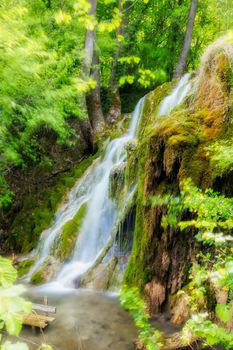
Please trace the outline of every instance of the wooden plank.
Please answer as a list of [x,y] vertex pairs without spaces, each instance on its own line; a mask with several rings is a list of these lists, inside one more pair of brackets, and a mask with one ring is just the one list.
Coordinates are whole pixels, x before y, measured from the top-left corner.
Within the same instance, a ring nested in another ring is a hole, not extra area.
[[37,320],[25,319],[23,321],[23,325],[34,327],[40,328],[43,329],[47,327],[48,325],[48,323]]
[[51,306],[47,305],[39,304],[34,304],[34,302],[32,305],[32,309],[38,311],[49,313],[51,313],[55,314],[56,312],[56,307]]
[[24,315],[23,318],[23,324],[44,329],[47,326],[52,322],[55,320],[55,319],[56,318],[43,315],[37,314],[32,314],[28,315]]

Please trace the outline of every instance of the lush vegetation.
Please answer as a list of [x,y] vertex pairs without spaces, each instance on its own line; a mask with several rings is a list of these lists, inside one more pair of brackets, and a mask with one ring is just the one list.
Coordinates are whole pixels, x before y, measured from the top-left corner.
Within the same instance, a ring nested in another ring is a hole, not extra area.
[[[3,339],[6,338],[6,333],[11,336],[18,336],[20,332],[22,327],[22,323],[23,315],[28,315],[31,311],[31,303],[26,301],[21,295],[25,292],[26,288],[21,285],[13,285],[17,278],[17,272],[12,265],[12,263],[10,260],[0,257],[0,317],[1,321],[0,326],[1,331],[0,338],[0,350],[28,350],[28,346],[24,342],[19,342],[13,343],[8,340]],[[37,350],[53,350],[50,346],[46,344],[42,344]]]
[[[49,161],[50,157],[48,150],[44,150],[42,139],[54,133],[57,143],[73,144],[79,132],[70,126],[70,120],[74,118],[82,119],[87,115],[82,96],[91,89],[101,88],[100,102],[106,114],[111,104],[113,91],[119,88],[122,93],[122,104],[133,106],[129,102],[129,94],[124,95],[126,88],[134,94],[140,86],[147,89],[171,78],[183,44],[183,35],[189,9],[189,1],[138,1],[134,2],[98,1],[96,14],[89,14],[90,5],[87,0],[77,1],[69,0],[61,2],[57,0],[47,1],[42,0],[20,1],[1,1],[0,27],[1,31],[1,45],[0,98],[1,102],[0,149],[1,156],[0,163],[1,174],[0,181],[0,207],[9,206],[14,196],[7,182],[8,174],[14,172],[14,167],[24,168],[42,162],[44,157]],[[218,35],[232,26],[232,4],[228,1],[211,1],[201,0],[199,4],[191,49],[187,66],[192,69],[196,68],[200,54],[205,46]],[[93,76],[83,73],[83,61],[86,54],[84,43],[86,32],[96,30],[94,41],[95,49],[99,59],[100,80],[95,80],[95,65],[92,70]],[[126,85],[125,89],[120,87]]]
[[153,329],[150,323],[150,317],[147,308],[146,304],[143,300],[137,287],[131,288],[130,289],[126,286],[124,286],[120,295],[120,299],[122,306],[128,310],[132,316],[134,320],[135,324],[139,330],[139,335],[138,339],[139,343],[138,345],[141,346],[147,350],[159,350],[163,348],[164,344],[163,335],[157,330]]
[[[190,344],[197,339],[210,346],[220,345],[227,349],[233,349],[232,323],[233,305],[233,247],[232,243],[233,215],[232,183],[230,179],[233,168],[232,152],[233,37],[231,32],[210,46],[203,59],[192,90],[185,102],[165,118],[157,117],[158,106],[176,82],[176,69],[180,62],[184,72],[194,71],[199,67],[201,54],[215,39],[233,28],[233,2],[228,0],[50,0],[2,0],[0,6],[0,213],[1,224],[0,234],[4,233],[1,243],[7,241],[6,247],[21,252],[29,252],[36,246],[40,233],[51,224],[55,211],[68,189],[72,187],[98,154],[98,150],[109,135],[118,135],[124,128],[114,130],[115,121],[127,122],[127,118],[121,119],[122,113],[131,112],[137,99],[152,89],[146,99],[139,134],[138,143],[129,147],[126,171],[121,174],[130,185],[139,184],[135,201],[136,219],[133,250],[125,275],[125,284],[121,296],[121,304],[129,310],[139,330],[138,348],[150,350],[163,349],[166,341],[161,334],[151,326],[149,312],[143,298],[153,282],[162,306],[166,303],[170,292],[157,290],[159,283],[154,280],[158,254],[165,241],[173,244],[171,236],[180,233],[187,244],[187,234],[195,237],[198,252],[187,265],[183,282],[175,297],[185,297],[189,316],[182,330],[182,342]],[[20,295],[25,291],[22,286],[14,285],[18,274],[7,259],[0,258],[0,330],[18,336],[22,326],[22,314],[30,312],[30,306]],[[61,231],[61,241],[58,254],[61,262],[68,260],[76,240],[86,209],[84,205]],[[34,261],[29,259],[19,263],[20,278],[29,270]],[[14,349],[25,350],[27,345],[18,343],[14,345],[7,341],[0,346],[2,350]],[[33,277],[35,282],[41,283],[44,270]],[[163,240],[154,241],[155,231]],[[48,346],[42,345],[41,349],[50,350]],[[161,262],[167,260],[164,253]],[[25,193],[19,190],[25,186]]]
[[[232,221],[233,199],[224,197],[210,189],[203,191],[193,185],[191,179],[184,181],[182,191],[180,197],[174,197],[170,195],[163,197],[155,197],[152,199],[153,205],[165,205],[169,208],[163,219],[163,225],[173,227],[179,226],[182,231],[190,227],[195,228],[196,238],[202,247],[199,252],[189,274],[189,282],[184,289],[178,292],[179,296],[184,293],[187,297],[191,318],[187,322],[183,330],[183,341],[189,344],[193,340],[193,336],[203,339],[207,345],[214,345],[219,344],[223,345],[225,349],[231,349],[233,345],[233,336],[232,332],[229,328],[229,324],[232,320],[233,272],[232,243],[233,239],[232,234],[233,223]],[[181,215],[186,210],[190,211],[191,216],[189,220],[180,220]]]

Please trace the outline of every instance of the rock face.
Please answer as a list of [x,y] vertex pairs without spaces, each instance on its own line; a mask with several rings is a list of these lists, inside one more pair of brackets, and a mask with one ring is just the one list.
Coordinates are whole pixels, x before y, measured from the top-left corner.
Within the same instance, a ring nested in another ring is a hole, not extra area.
[[109,286],[112,276],[116,267],[117,263],[118,262],[117,257],[113,256],[107,263],[101,263],[87,273],[84,278],[81,279],[81,285],[85,287],[90,288],[101,291],[107,290]]
[[48,282],[52,280],[52,278],[54,278],[61,268],[62,264],[56,259],[52,256],[49,256],[45,261],[41,267],[32,277],[31,282],[35,284],[40,284]]
[[117,197],[122,190],[124,185],[125,173],[125,168],[126,164],[125,163],[121,163],[113,168],[110,174],[110,187],[109,192],[110,190],[110,196],[113,198]]
[[[227,169],[221,169],[221,175],[214,165],[212,155],[206,150],[218,140],[231,140],[231,132],[227,131],[232,123],[232,105],[233,87],[232,56],[233,48],[232,43],[226,43],[217,42],[208,50],[203,59],[200,71],[193,78],[194,84],[191,92],[183,105],[178,107],[166,117],[159,117],[157,113],[159,104],[171,89],[171,84],[166,84],[147,95],[139,133],[139,143],[131,152],[128,164],[128,173],[131,181],[138,180],[138,192],[136,202],[136,223],[132,253],[124,278],[124,282],[129,285],[139,285],[148,297],[151,313],[160,311],[167,307],[173,295],[186,284],[189,269],[196,256],[196,252],[200,248],[194,238],[195,231],[188,229],[182,232],[177,228],[173,228],[166,223],[165,218],[167,211],[166,205],[152,205],[150,198],[154,196],[179,195],[181,186],[183,180],[190,177],[194,184],[204,189],[210,187],[228,195],[232,195],[233,181],[232,172]],[[179,308],[173,307],[173,320],[180,324],[186,316],[183,312],[184,300],[180,299],[176,301],[180,304]]]
[[177,325],[181,325],[185,322],[184,321],[188,319],[191,313],[189,309],[188,296],[184,291],[179,295],[175,295],[171,297],[171,300],[169,300],[171,316],[171,320],[173,324]]

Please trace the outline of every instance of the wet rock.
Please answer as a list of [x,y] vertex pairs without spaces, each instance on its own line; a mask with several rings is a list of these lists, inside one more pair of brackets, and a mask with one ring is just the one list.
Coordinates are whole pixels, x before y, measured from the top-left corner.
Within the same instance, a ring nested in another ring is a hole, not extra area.
[[113,168],[110,174],[110,187],[109,189],[111,198],[116,198],[117,196],[121,191],[124,185],[124,180],[125,176],[124,175],[125,173],[126,163],[122,163],[120,164],[119,164],[114,167]]
[[82,282],[82,285],[88,288],[92,288],[96,290],[104,290],[108,289],[109,284],[117,264],[117,259],[116,257],[112,257],[107,263],[102,263],[97,266],[93,269],[88,272],[83,278],[81,282]]
[[16,261],[16,262],[15,266],[18,272],[18,277],[21,278],[25,276],[28,273],[32,266],[35,262],[35,257],[31,258],[28,258],[21,260]]
[[146,294],[149,298],[149,306],[150,312],[158,312],[161,306],[164,302],[166,297],[165,291],[165,287],[160,283],[153,281],[152,281],[145,286],[145,292]]
[[179,293],[171,298],[170,304],[171,320],[173,324],[180,325],[188,319],[190,315],[188,301],[188,295],[183,291],[181,294]]
[[31,279],[31,282],[35,284],[39,284],[44,283],[49,281],[56,276],[56,275],[61,268],[62,266],[62,264],[52,256],[49,256],[45,261],[40,269],[34,273]]
[[138,144],[136,139],[129,141],[126,146],[127,153],[131,153],[131,152],[135,151],[135,150],[137,146],[137,144]]

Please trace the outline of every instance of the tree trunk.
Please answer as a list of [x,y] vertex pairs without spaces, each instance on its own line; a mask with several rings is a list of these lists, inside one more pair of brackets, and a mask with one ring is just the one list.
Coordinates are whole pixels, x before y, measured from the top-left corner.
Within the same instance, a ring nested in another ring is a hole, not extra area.
[[176,69],[174,73],[173,78],[179,78],[184,74],[187,64],[187,60],[191,45],[193,29],[197,10],[198,2],[198,0],[192,0],[191,3],[190,9],[187,26],[186,27],[186,31],[182,50]]
[[[121,113],[121,103],[120,94],[118,89],[118,85],[116,82],[117,68],[117,64],[120,54],[122,46],[120,42],[118,41],[117,40],[116,50],[114,56],[109,86],[112,99],[110,108],[107,117],[107,121],[110,123],[114,122],[116,119]],[[128,23],[128,17],[126,14],[123,18],[122,23],[117,30],[116,35],[116,40],[119,35],[120,35],[124,36],[125,32],[126,27],[127,29]],[[118,5],[119,12],[122,14],[123,10],[127,12],[129,8],[131,3],[127,1],[124,7],[124,2],[123,0],[119,0]]]
[[[85,38],[84,51],[84,58],[82,64],[81,74],[84,81],[89,79],[94,50],[94,42],[96,33],[95,30],[86,30]],[[80,120],[80,128],[90,152],[94,152],[93,132],[90,120],[88,113],[86,97],[86,93],[83,93],[80,99],[80,106],[86,116],[85,119]],[[89,0],[91,6],[88,14],[96,17],[97,0]]]
[[[85,41],[85,57],[83,63],[83,73],[86,78],[89,78],[90,74],[90,71],[93,58],[94,50],[94,44],[96,33],[96,31],[94,30],[86,30]],[[88,15],[90,15],[94,17],[95,19],[96,15],[97,0],[89,0],[91,7],[88,13]]]
[[[100,79],[99,64],[99,60],[94,48],[95,43],[96,31],[94,30],[87,30],[85,38],[85,58],[83,62],[83,68],[82,70],[84,79],[88,79],[90,77],[92,64],[94,69],[92,71],[93,77],[97,84],[96,88],[91,91],[90,96],[90,113],[89,118],[90,124],[89,128],[91,129],[93,128],[94,133],[101,131],[103,127],[104,123],[103,111],[102,110],[100,94]],[[96,17],[97,0],[90,0],[91,7],[88,14]],[[85,95],[85,101],[83,101],[83,106],[87,112],[86,97]],[[90,135],[90,129],[88,133]]]
[[90,119],[92,127],[95,133],[97,132],[97,133],[101,131],[102,130],[105,123],[103,113],[101,101],[100,90],[100,77],[99,62],[99,58],[96,52],[96,50],[95,49],[93,54],[92,69],[92,75],[97,84],[95,89],[91,90],[90,97]]

